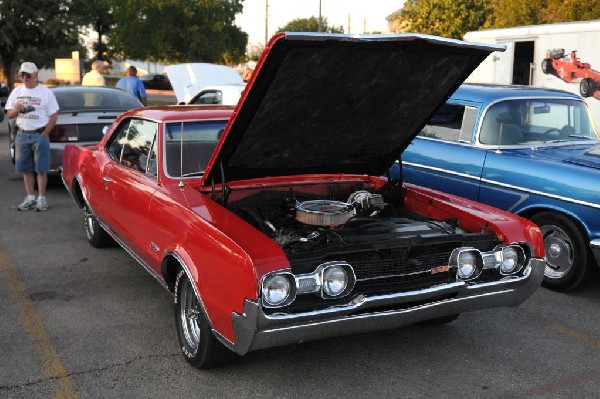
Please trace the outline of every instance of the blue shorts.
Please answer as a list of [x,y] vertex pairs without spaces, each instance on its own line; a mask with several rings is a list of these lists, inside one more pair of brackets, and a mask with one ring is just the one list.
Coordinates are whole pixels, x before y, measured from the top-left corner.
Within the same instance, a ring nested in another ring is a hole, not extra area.
[[48,136],[43,136],[39,133],[29,133],[17,132],[15,140],[15,169],[17,173],[47,173],[50,168],[50,149]]

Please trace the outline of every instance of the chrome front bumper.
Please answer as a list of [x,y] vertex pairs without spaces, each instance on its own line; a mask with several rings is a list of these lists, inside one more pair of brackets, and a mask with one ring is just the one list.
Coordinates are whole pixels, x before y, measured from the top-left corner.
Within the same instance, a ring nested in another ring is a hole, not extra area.
[[337,336],[392,329],[426,320],[488,308],[519,305],[529,297],[540,287],[544,275],[545,259],[531,259],[525,268],[523,275],[505,277],[497,281],[478,284],[457,282],[423,290],[376,296],[359,296],[347,304],[310,312],[295,314],[280,313],[267,315],[263,312],[259,302],[246,301],[243,314],[234,313],[232,317],[235,339],[232,349],[241,356],[254,350]]

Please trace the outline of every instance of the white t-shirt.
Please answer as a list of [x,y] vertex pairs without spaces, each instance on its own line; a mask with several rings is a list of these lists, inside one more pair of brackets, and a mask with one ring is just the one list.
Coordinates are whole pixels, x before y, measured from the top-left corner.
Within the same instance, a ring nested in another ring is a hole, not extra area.
[[26,106],[31,106],[35,109],[27,113],[19,113],[16,119],[16,124],[20,129],[28,131],[34,130],[45,127],[49,121],[49,117],[59,110],[58,104],[54,94],[51,90],[39,83],[35,88],[29,89],[22,85],[14,89],[10,94],[5,107],[6,111],[14,108],[17,103],[22,103]]

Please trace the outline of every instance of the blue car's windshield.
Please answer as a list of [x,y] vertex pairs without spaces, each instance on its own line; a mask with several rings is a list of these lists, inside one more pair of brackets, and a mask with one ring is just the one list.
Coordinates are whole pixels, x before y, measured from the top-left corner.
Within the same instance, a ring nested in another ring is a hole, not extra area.
[[599,141],[596,131],[583,102],[566,99],[512,99],[493,104],[487,111],[482,122],[479,139],[482,144],[497,145],[536,144],[577,141]]

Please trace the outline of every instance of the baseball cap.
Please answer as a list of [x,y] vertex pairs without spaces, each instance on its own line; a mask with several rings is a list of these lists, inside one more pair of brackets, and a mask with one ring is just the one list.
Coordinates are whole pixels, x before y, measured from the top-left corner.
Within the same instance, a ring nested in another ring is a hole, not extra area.
[[37,67],[34,63],[30,62],[23,62],[21,65],[19,72],[20,73],[24,72],[27,73],[31,74],[39,72]]

